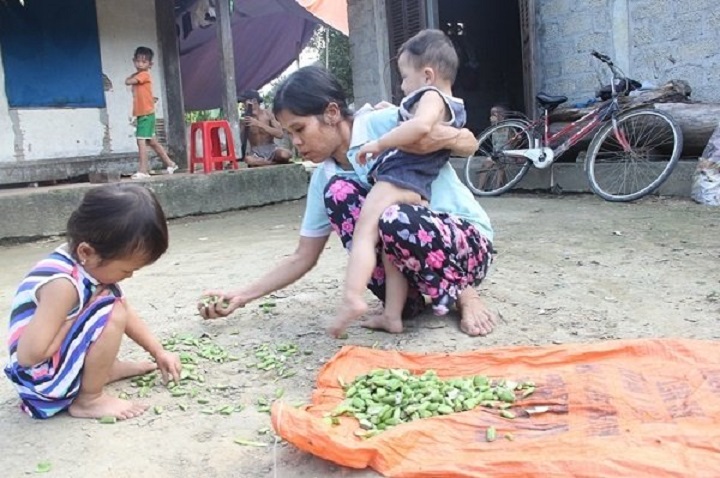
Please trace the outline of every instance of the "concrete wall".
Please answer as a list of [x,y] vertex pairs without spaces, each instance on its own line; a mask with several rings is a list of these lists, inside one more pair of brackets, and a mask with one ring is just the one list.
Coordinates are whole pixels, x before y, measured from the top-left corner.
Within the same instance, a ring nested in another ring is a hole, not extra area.
[[390,100],[391,71],[389,61],[388,33],[386,26],[386,13],[385,0],[348,0],[349,35],[352,60],[353,84],[356,107],[360,107],[366,102],[374,104],[382,100]]
[[688,81],[693,89],[692,99],[720,103],[720,82],[716,73],[720,67],[720,3],[709,0],[587,0],[580,2],[572,0],[543,0],[536,2],[539,89],[548,93],[566,95],[573,101],[591,98],[598,87],[609,82],[608,70],[589,55],[590,50],[595,49],[611,56],[629,77],[659,85],[671,79],[683,79]]
[[[134,69],[131,60],[135,48],[140,45],[146,45],[157,51],[154,3],[143,0],[96,0],[100,46],[103,72],[112,82],[112,89],[105,92],[106,108],[67,108],[9,109],[4,88],[4,71],[0,62],[0,142],[0,163],[26,162],[52,158],[71,157],[130,152],[137,150],[131,119],[132,96],[130,87],[124,86],[124,80]],[[157,107],[158,117],[163,117],[163,103],[162,64],[156,56],[153,69],[154,91],[159,100]]]
[[[252,207],[301,198],[306,196],[309,176],[302,165],[293,164],[272,167],[245,169],[207,174],[179,174],[171,176],[157,176],[141,182],[156,193],[168,219],[192,215],[216,213]],[[97,185],[86,183],[56,187],[29,188],[0,191],[0,238],[0,242],[20,240],[55,235],[64,233],[68,217],[77,206],[86,192]]]
[[[720,81],[717,74],[720,69],[720,2],[709,0],[536,0],[537,52],[537,68],[538,91],[567,95],[572,102],[592,98],[597,87],[609,83],[608,70],[588,53],[593,49],[610,55],[630,78],[661,84],[671,79],[686,79],[693,89],[692,99],[710,102],[720,102]],[[390,76],[386,27],[385,0],[348,0],[348,8],[354,84],[358,104],[388,97]],[[438,0],[440,10],[450,0]]]
[[[584,163],[578,162],[571,163],[555,163],[546,169],[531,168],[526,175],[512,191],[549,191],[557,193],[592,193]],[[664,196],[690,197],[693,176],[697,165],[696,161],[679,161],[668,178],[654,194]],[[459,177],[464,181],[466,161],[464,158],[451,158],[451,163]],[[660,175],[660,169],[656,173]]]

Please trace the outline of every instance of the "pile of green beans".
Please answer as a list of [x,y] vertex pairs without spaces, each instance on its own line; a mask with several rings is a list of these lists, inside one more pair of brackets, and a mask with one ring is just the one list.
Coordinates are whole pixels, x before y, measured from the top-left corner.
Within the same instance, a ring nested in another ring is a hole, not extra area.
[[512,420],[516,416],[510,409],[518,399],[525,398],[534,392],[536,385],[532,382],[518,382],[502,379],[492,379],[483,375],[445,380],[439,379],[435,371],[429,370],[421,375],[415,375],[404,369],[376,369],[364,375],[359,376],[349,384],[341,383],[345,391],[345,399],[327,418],[331,424],[339,424],[338,417],[343,415],[352,416],[358,420],[360,428],[354,433],[358,436],[368,438],[391,427],[418,419],[445,415],[471,410],[479,406],[498,410],[501,417]]

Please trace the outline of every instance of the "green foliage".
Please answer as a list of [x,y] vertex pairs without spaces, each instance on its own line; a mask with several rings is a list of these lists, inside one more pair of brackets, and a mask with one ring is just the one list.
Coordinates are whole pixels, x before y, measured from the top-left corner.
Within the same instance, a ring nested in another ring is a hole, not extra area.
[[185,118],[186,124],[189,124],[200,121],[213,120],[218,119],[221,115],[221,109],[214,109],[210,110],[205,110],[189,111],[185,113]]
[[352,102],[354,97],[353,90],[352,72],[349,39],[345,34],[333,29],[319,26],[308,44],[308,47],[316,50],[319,56],[318,62],[324,66],[327,64],[328,69],[337,77],[346,93],[348,97],[348,101]]
[[270,82],[270,88],[263,93],[261,92],[263,99],[263,104],[266,109],[272,110],[274,98],[278,88],[287,78],[290,74],[283,74],[278,77]]

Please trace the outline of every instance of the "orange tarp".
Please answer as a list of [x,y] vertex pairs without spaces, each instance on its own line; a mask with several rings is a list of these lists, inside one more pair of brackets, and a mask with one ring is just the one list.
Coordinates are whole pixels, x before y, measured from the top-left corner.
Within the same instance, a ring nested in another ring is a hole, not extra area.
[[[610,341],[596,344],[541,347],[511,347],[452,354],[414,354],[353,347],[345,347],[321,369],[310,405],[298,409],[278,401],[272,408],[272,423],[278,435],[302,450],[344,466],[355,468],[371,467],[386,476],[397,477],[640,477],[701,477],[720,476],[720,342],[660,339],[646,340]],[[350,417],[342,417],[340,426],[329,426],[321,417],[341,402],[344,394],[338,383],[338,376],[346,382],[375,368],[403,368],[419,373],[432,368],[443,378],[482,374],[520,381],[531,380],[537,383],[537,391],[514,409],[519,412],[530,407],[548,407],[545,413],[508,420],[499,417],[495,411],[485,408],[401,424],[365,441],[352,435],[358,423]],[[496,427],[498,439],[488,443],[484,431],[490,425]],[[515,440],[502,438],[510,432]]]
[[347,4],[346,0],[297,0],[299,4],[318,18],[346,35],[349,33],[348,21]]

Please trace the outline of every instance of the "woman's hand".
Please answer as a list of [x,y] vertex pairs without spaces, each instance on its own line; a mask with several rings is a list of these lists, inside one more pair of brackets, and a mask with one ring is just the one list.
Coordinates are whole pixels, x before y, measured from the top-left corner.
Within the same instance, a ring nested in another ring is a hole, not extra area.
[[324,248],[329,236],[319,237],[309,237],[301,236],[295,252],[278,262],[271,270],[267,272],[259,279],[233,292],[227,292],[216,290],[205,291],[198,303],[197,307],[200,314],[204,319],[213,319],[227,316],[238,308],[243,307],[251,301],[260,298],[294,283],[314,267]]
[[402,150],[415,154],[427,154],[442,149],[447,149],[451,150],[454,156],[469,156],[473,154],[477,151],[478,145],[477,141],[472,132],[467,129],[459,129],[449,126],[437,124],[433,127],[428,134],[424,136],[412,146],[404,146]]
[[225,292],[215,290],[213,291],[206,291],[198,302],[197,306],[201,316],[205,319],[214,319],[220,317],[225,317],[229,315],[237,309],[244,306],[249,300],[245,299],[241,293]]
[[155,359],[158,368],[161,372],[163,383],[167,384],[170,379],[178,383],[180,382],[180,373],[182,369],[182,365],[178,356],[172,353],[162,350],[156,354]]

